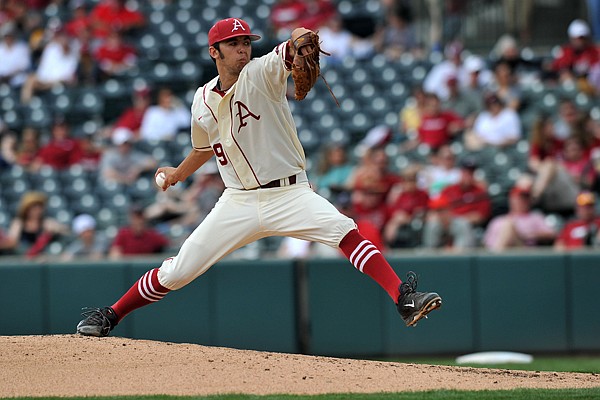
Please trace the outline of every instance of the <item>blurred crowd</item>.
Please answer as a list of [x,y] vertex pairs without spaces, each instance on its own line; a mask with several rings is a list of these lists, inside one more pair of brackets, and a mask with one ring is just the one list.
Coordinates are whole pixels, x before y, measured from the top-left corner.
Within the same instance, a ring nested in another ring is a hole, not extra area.
[[[382,0],[368,36],[347,28],[337,2],[328,0],[270,0],[265,41],[284,40],[297,25],[318,31],[328,56],[324,67],[333,71],[348,60],[368,60],[381,55],[391,67],[404,60],[434,60],[421,81],[411,83],[409,97],[395,105],[398,124],[393,126],[374,119],[356,142],[331,140],[309,155],[309,175],[314,189],[356,221],[362,233],[382,250],[416,249],[458,252],[479,249],[497,252],[510,248],[552,247],[559,250],[599,246],[600,216],[600,50],[600,12],[596,1],[588,1],[588,16],[572,20],[564,33],[565,40],[542,57],[526,57],[525,46],[530,45],[533,1],[503,1],[507,31],[485,55],[465,48],[461,27],[469,1],[426,1],[431,25],[426,39],[416,34],[413,1]],[[68,260],[80,258],[104,259],[166,252],[175,248],[204,219],[224,189],[215,164],[204,166],[191,181],[162,192],[153,184],[153,174],[168,149],[184,154],[189,148],[190,103],[165,82],[142,82],[129,93],[124,106],[92,130],[73,129],[72,115],[53,112],[48,129],[26,123],[14,130],[0,118],[0,177],[4,186],[1,206],[6,220],[0,222],[0,254]],[[132,75],[145,61],[138,42],[152,19],[134,0],[0,0],[0,95],[12,93],[16,103],[1,101],[0,108],[4,113],[15,107],[35,112],[36,105],[69,88],[91,88]],[[329,248],[292,239],[280,239],[246,251],[248,256],[276,255],[283,257],[336,256]],[[61,193],[80,206],[59,214],[51,181],[61,185]],[[545,110],[528,95],[540,87],[557,95],[556,102]],[[29,183],[18,191],[5,185],[26,176]],[[490,163],[501,169],[504,181],[490,172]],[[177,1],[150,1],[158,8]],[[521,156],[522,165],[509,164]]]

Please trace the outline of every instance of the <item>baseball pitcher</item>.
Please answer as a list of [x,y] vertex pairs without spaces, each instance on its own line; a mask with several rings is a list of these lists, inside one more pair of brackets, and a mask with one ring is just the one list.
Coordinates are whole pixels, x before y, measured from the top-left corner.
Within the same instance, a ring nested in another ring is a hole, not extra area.
[[208,32],[209,51],[219,75],[197,90],[192,106],[191,151],[177,167],[160,167],[155,174],[164,173],[163,190],[183,181],[214,156],[226,189],[212,211],[183,243],[178,254],[163,261],[162,265],[145,273],[116,303],[109,307],[86,309],[76,331],[82,335],[105,336],[128,314],[138,308],[160,300],[172,290],[180,289],[204,273],[213,265],[236,249],[267,236],[289,236],[339,247],[356,269],[374,279],[390,296],[407,326],[413,326],[431,311],[441,306],[441,297],[436,293],[416,292],[417,276],[409,271],[407,281],[402,282],[377,248],[357,230],[355,222],[342,214],[330,203],[311,189],[305,172],[306,160],[286,97],[287,80],[291,74],[295,85],[297,99],[302,99],[313,86],[320,74],[319,65],[320,48],[317,34],[305,28],[297,28],[292,32],[291,39],[280,44],[263,57],[251,59],[252,42],[260,39],[243,19],[229,18],[217,22]]

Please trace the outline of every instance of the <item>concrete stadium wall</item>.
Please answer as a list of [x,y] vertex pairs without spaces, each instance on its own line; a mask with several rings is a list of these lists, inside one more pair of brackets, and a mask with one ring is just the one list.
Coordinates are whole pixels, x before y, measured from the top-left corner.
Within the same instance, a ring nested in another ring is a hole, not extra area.
[[[443,296],[443,308],[414,328],[405,328],[387,294],[369,278],[359,273],[344,259],[313,260],[302,262],[287,260],[221,262],[187,287],[171,293],[163,300],[132,313],[114,331],[114,335],[127,337],[271,351],[339,356],[455,354],[477,351],[498,350],[536,352],[600,351],[600,314],[597,310],[595,291],[600,281],[600,254],[587,253],[557,254],[552,252],[520,255],[409,256],[390,260],[402,277],[408,269],[418,272],[421,290],[436,290]],[[144,272],[160,263],[155,260],[134,260],[125,262],[35,264],[18,261],[0,263],[0,335],[64,334],[73,333],[80,318],[81,307],[110,305],[121,296]]]

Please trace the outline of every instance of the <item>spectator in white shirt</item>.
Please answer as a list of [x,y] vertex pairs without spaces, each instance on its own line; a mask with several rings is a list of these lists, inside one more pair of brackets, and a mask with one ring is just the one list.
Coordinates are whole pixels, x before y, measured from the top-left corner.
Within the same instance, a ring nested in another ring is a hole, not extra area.
[[0,41],[0,67],[0,82],[6,82],[15,87],[22,86],[27,77],[27,73],[31,65],[31,57],[28,45],[24,41],[18,40],[16,29],[13,24],[6,24],[2,30],[2,41]]
[[21,91],[21,100],[23,104],[28,104],[35,91],[40,90],[48,90],[59,84],[73,84],[76,80],[80,57],[79,42],[71,40],[64,29],[59,29],[55,33],[53,38],[45,47],[42,53],[39,65],[36,71],[28,77]]
[[442,102],[448,100],[450,93],[447,83],[449,79],[454,78],[458,79],[458,83],[461,90],[471,90],[475,87],[483,88],[490,83],[493,77],[492,72],[487,68],[483,59],[479,56],[471,55],[463,59],[462,55],[463,51],[462,44],[455,42],[447,46],[445,52],[446,59],[433,67],[424,80],[423,85],[425,91],[435,93]]
[[340,64],[345,58],[350,57],[364,58],[372,53],[372,45],[366,40],[361,39],[355,36],[349,31],[343,27],[343,22],[340,16],[336,16],[327,21],[319,30],[319,37],[322,42],[322,49],[331,55],[325,59],[328,63]]
[[521,137],[521,122],[519,117],[515,110],[505,105],[499,97],[495,94],[488,94],[485,98],[485,105],[486,109],[479,114],[474,123],[473,129],[465,134],[465,144],[468,149],[473,150],[479,150],[487,146],[505,147],[516,143]]
[[424,91],[431,93],[435,93],[441,101],[447,100],[449,96],[449,91],[446,85],[450,77],[458,77],[460,75],[460,70],[463,62],[462,57],[463,47],[461,43],[457,42],[454,42],[447,45],[444,51],[445,60],[433,66],[425,78],[423,85]]
[[188,108],[183,105],[173,94],[171,90],[167,88],[163,88],[159,90],[157,97],[157,104],[149,107],[144,114],[140,129],[140,139],[148,141],[156,141],[172,139],[177,133],[180,130],[189,128],[191,121],[191,114]]
[[156,168],[157,163],[151,156],[138,151],[133,148],[133,134],[129,129],[120,127],[114,130],[112,137],[113,146],[104,152],[100,164],[100,177],[106,181],[112,181],[119,184],[130,185],[134,183],[142,173],[149,171]]
[[436,199],[444,188],[448,186],[459,182],[461,175],[461,170],[456,163],[456,157],[449,144],[445,144],[430,153],[430,158],[428,163],[418,172],[417,179],[417,183],[418,187],[426,191],[431,199]]

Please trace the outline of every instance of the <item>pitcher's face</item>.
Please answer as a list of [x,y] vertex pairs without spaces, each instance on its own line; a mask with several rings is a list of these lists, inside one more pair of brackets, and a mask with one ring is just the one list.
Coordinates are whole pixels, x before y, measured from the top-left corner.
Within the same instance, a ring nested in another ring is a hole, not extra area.
[[245,65],[250,61],[252,48],[250,38],[247,36],[239,36],[219,43],[219,47],[218,51],[215,47],[210,47],[209,51],[212,57],[216,59],[218,69],[223,68],[234,74],[239,74]]

